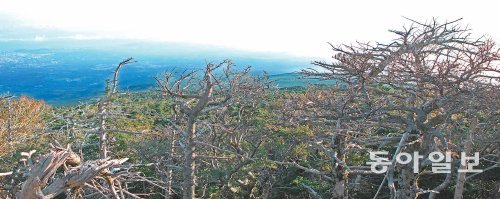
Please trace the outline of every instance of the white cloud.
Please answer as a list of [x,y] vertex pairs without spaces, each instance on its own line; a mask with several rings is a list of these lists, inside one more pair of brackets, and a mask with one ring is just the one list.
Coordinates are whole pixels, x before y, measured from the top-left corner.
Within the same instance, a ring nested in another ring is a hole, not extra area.
[[173,1],[157,0],[141,1],[119,0],[94,0],[78,1],[56,0],[31,0],[2,1],[0,12],[21,20],[24,25],[47,28],[53,28],[83,34],[75,35],[74,39],[86,39],[94,35],[101,38],[127,38],[211,44],[247,50],[285,52],[298,55],[328,57],[330,50],[326,42],[338,43],[377,40],[389,40],[392,35],[385,30],[399,27],[406,22],[402,16],[423,20],[438,17],[442,19],[453,19],[464,17],[464,23],[470,24],[474,31],[480,34],[486,33],[498,40],[500,33],[500,26],[492,25],[492,19],[500,19],[500,12],[496,12],[497,8],[486,1],[477,1],[449,0],[443,1],[427,0],[402,2],[397,0],[365,1],[354,0],[348,1],[315,0],[307,1],[272,1],[262,0],[246,1],[224,0],[200,1]]
[[43,36],[36,36],[34,37],[34,41],[46,41],[47,39],[47,37],[42,35]]
[[82,40],[94,40],[109,39],[113,39],[113,37],[102,36],[96,35],[91,35],[77,34],[73,34],[75,35],[65,36],[61,36],[56,38],[59,39],[65,39]]

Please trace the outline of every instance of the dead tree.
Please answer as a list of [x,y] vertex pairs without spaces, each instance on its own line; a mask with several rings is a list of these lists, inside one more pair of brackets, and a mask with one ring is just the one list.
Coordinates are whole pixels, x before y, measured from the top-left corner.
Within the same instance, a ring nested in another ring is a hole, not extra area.
[[[134,131],[120,129],[113,126],[113,120],[117,120],[117,117],[123,113],[115,110],[117,105],[116,99],[120,97],[118,93],[118,75],[123,66],[136,62],[132,58],[128,58],[118,64],[114,71],[113,79],[107,82],[105,94],[97,103],[97,110],[94,114],[91,108],[93,104],[81,105],[71,112],[66,112],[60,120],[69,121],[66,131],[76,131],[83,132],[84,139],[77,141],[76,147],[79,147],[79,153],[83,154],[83,148],[94,145],[96,143],[87,143],[87,137],[92,134],[96,134],[99,139],[99,153],[97,157],[102,160],[108,160],[110,151],[109,148],[111,144],[109,138],[109,134],[115,132],[137,135],[143,133]],[[121,167],[114,172],[105,170],[105,173],[97,178],[100,180],[91,180],[91,183],[85,184],[83,191],[79,192],[84,197],[91,195],[101,195],[106,197],[110,196],[114,198],[123,198],[127,197],[138,198],[135,194],[128,192],[127,182],[136,181],[148,182],[150,184],[156,184],[148,179],[144,179],[139,172],[130,170],[138,166],[148,166],[132,164]]]
[[[64,148],[51,146],[49,153],[41,157],[37,164],[29,165],[30,168],[28,175],[29,176],[22,185],[22,189],[17,195],[17,197],[34,199],[38,198],[43,199],[53,198],[63,193],[70,189],[78,189],[86,186],[90,186],[88,183],[97,176],[102,176],[109,175],[110,168],[123,164],[128,158],[111,160],[107,159],[103,159],[95,161],[82,162],[80,156],[72,151],[70,147]],[[62,173],[56,175],[61,168],[64,169]],[[26,158],[31,159],[31,154]]]
[[108,83],[106,87],[105,95],[98,103],[98,125],[99,131],[98,129],[99,138],[100,158],[107,158],[108,154],[108,135],[107,137],[108,132],[105,125],[108,105],[112,102],[114,97],[116,97],[117,88],[118,82],[118,75],[121,68],[125,65],[130,64],[135,62],[132,58],[128,58],[119,63],[114,72],[113,80],[111,82],[111,89]]
[[[358,109],[347,114],[333,116],[330,120],[348,121],[349,125],[362,122],[358,127],[365,136],[365,141],[358,139],[349,141],[367,150],[366,141],[374,138],[369,132],[381,128],[399,132],[400,138],[411,134],[411,139],[401,139],[403,146],[401,150],[409,152],[418,151],[425,157],[433,151],[448,151],[454,149],[450,145],[452,138],[448,136],[454,131],[453,125],[458,117],[478,106],[474,101],[487,98],[486,92],[498,96],[499,69],[497,63],[500,57],[494,42],[488,39],[472,39],[468,28],[460,26],[458,20],[442,23],[435,20],[425,23],[409,20],[411,25],[400,30],[389,30],[397,36],[392,43],[358,43],[354,45],[333,46],[335,62],[330,63],[319,61],[312,63],[323,69],[323,71],[312,69],[304,70],[303,74],[310,77],[324,79],[332,79],[340,82],[337,92],[351,95],[348,106]],[[418,187],[417,177],[411,170],[411,166],[395,165],[390,167],[384,178],[392,198],[412,198],[420,194],[430,193],[430,199],[451,183],[445,182],[434,190],[423,190]],[[486,105],[476,111],[484,112],[487,106],[497,107],[491,100],[482,100]],[[429,159],[424,159],[418,166],[429,164]],[[395,176],[395,168],[399,169],[399,176]],[[396,179],[400,182],[395,186]],[[450,180],[447,176],[446,181]]]
[[[314,130],[314,133],[304,139],[296,140],[304,146],[309,146],[309,151],[315,151],[325,157],[322,161],[327,163],[332,168],[330,172],[323,171],[312,164],[308,166],[302,165],[295,161],[302,161],[291,158],[287,161],[274,161],[278,164],[290,167],[294,167],[314,176],[321,181],[332,184],[330,193],[332,198],[347,198],[348,195],[349,175],[362,175],[373,174],[368,166],[352,164],[346,161],[350,152],[364,151],[359,148],[360,144],[354,142],[354,139],[362,138],[364,133],[361,130],[360,125],[366,123],[358,121],[363,117],[358,115],[361,106],[354,100],[358,99],[352,85],[346,85],[323,88],[312,86],[305,88],[303,92],[296,93],[292,92],[285,94],[283,98],[284,102],[275,110],[279,117],[277,126],[288,127],[295,127],[298,125],[306,126]],[[383,140],[379,140],[373,139],[370,144],[380,144]],[[310,192],[311,187],[305,189]]]
[[162,93],[173,100],[173,108],[176,112],[177,116],[176,120],[170,122],[171,126],[180,133],[180,137],[179,143],[183,150],[183,157],[182,178],[183,198],[195,198],[196,174],[196,162],[197,154],[196,150],[199,145],[207,146],[199,137],[203,137],[208,132],[206,127],[211,125],[199,121],[201,116],[204,116],[225,110],[233,104],[238,103],[238,95],[243,93],[257,90],[261,87],[253,82],[250,77],[248,68],[240,72],[235,72],[231,71],[233,66],[232,61],[226,60],[218,64],[209,63],[202,71],[195,70],[188,73],[185,72],[176,77],[174,73],[166,73],[164,79],[156,78]]

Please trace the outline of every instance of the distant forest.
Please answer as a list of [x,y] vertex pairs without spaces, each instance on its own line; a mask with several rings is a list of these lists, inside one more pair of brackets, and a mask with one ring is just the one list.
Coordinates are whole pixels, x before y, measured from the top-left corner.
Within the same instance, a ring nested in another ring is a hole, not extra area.
[[[98,100],[72,106],[52,107],[43,101],[26,96],[0,96],[0,198],[46,199],[51,198],[291,198],[385,198],[397,199],[418,198],[500,198],[500,108],[500,53],[498,45],[487,37],[473,38],[469,29],[458,20],[442,22],[435,20],[424,23],[410,20],[412,25],[390,31],[395,37],[388,43],[374,42],[332,45],[332,61],[312,61],[314,67],[300,70],[301,77],[313,80],[328,80],[334,83],[279,89],[266,73],[257,76],[250,67],[236,70],[231,60],[209,63],[201,69],[183,70],[176,68],[155,78],[155,90],[129,93],[120,90],[120,71],[136,61],[132,57],[118,63]],[[369,165],[375,159],[384,159],[385,167]],[[403,154],[418,154],[422,158],[408,157],[401,159]],[[436,172],[439,165],[449,172]],[[385,150],[386,155],[373,155]],[[436,159],[436,154],[447,154]],[[482,172],[467,172],[476,169]]]

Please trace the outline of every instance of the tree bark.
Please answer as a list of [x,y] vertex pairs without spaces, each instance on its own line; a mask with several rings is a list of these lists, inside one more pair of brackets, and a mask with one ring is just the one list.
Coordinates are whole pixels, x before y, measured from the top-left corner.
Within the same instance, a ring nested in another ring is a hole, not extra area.
[[105,103],[107,103],[102,101],[98,103],[98,119],[99,131],[98,129],[99,140],[100,158],[103,159],[107,158],[108,149],[106,148],[108,147],[107,134],[105,128],[105,121],[106,107]]
[[[348,199],[348,174],[341,161],[345,163],[346,159],[345,150],[346,148],[347,132],[341,132],[339,133],[334,133],[334,136],[332,136],[332,144],[335,148],[331,158],[332,160],[332,166],[336,169],[332,169],[333,174],[334,178],[334,184],[332,192],[332,198]],[[339,122],[336,128],[340,129]]]
[[[67,163],[75,154],[68,148],[64,149],[60,148],[52,148],[50,153],[42,157],[39,163],[34,166],[31,171],[27,180],[23,184],[21,190],[17,195],[18,198],[25,199],[48,199],[53,198],[65,192],[66,190],[82,186],[96,176],[101,174],[103,170],[115,165],[119,165],[128,160],[128,158],[116,160],[100,160],[88,162],[81,166],[75,169],[67,171],[65,175],[56,177],[55,179],[52,179],[60,167]],[[47,184],[51,178],[51,183]]]
[[[167,167],[167,169],[165,173],[166,188],[165,189],[165,199],[169,199],[173,198],[172,183],[173,170],[171,167]],[[173,131],[172,133],[170,145],[170,153],[168,156],[168,164],[173,164],[174,152],[175,154],[176,131]]]
[[188,120],[187,129],[186,133],[187,133],[185,141],[186,141],[186,148],[184,151],[184,158],[185,160],[183,170],[183,199],[190,199],[195,198],[195,147],[196,145],[194,141],[196,134],[196,125],[195,118],[191,116]]
[[407,165],[401,165],[400,170],[400,175],[399,173],[398,179],[399,183],[398,184],[399,190],[397,191],[396,198],[401,199],[416,198],[417,196],[418,191],[416,189],[414,185],[415,179],[416,181],[415,176],[413,172],[413,169]]
[[[466,155],[470,155],[472,148],[472,144],[473,134],[475,131],[477,126],[478,120],[474,117],[471,122],[468,133],[467,138],[467,139],[464,144],[464,151]],[[466,173],[464,172],[458,172],[456,186],[454,196],[455,199],[462,199],[463,195],[464,187],[466,179]],[[466,161],[466,165],[460,165],[459,170],[463,169],[462,170],[467,168],[467,163]],[[463,158],[465,157],[460,157]]]

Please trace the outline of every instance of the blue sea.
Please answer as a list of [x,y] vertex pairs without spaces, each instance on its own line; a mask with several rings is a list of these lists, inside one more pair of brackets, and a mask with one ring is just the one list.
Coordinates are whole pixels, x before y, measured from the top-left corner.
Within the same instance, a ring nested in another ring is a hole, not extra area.
[[0,94],[28,95],[34,98],[43,100],[52,105],[56,106],[77,104],[97,97],[103,93],[106,80],[111,78],[113,70],[119,62],[128,57],[134,57],[137,62],[126,66],[120,72],[120,89],[128,91],[138,91],[155,88],[154,76],[161,76],[164,72],[173,70],[180,71],[201,68],[209,62],[218,62],[229,58],[237,65],[236,69],[251,65],[254,73],[268,72],[276,81],[277,86],[282,87],[300,86],[307,84],[308,80],[298,80],[299,75],[295,73],[302,68],[311,67],[312,58],[305,58],[276,53],[249,52],[232,50],[218,47],[172,43],[159,43],[132,41],[91,41],[39,42],[5,41],[0,43]]

